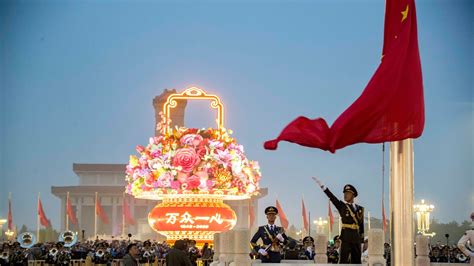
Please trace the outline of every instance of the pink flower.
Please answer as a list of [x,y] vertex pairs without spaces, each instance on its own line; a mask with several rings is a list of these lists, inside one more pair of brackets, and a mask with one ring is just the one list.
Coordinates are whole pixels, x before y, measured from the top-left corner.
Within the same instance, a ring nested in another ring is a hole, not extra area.
[[197,188],[200,184],[200,178],[198,176],[194,175],[190,177],[189,177],[187,181],[187,187],[188,189],[192,189]]
[[154,158],[157,158],[161,156],[162,155],[162,151],[158,149],[156,149],[151,152],[151,156]]
[[173,166],[177,167],[181,167],[181,171],[187,173],[188,173],[192,172],[195,166],[199,164],[200,160],[199,156],[198,156],[193,148],[184,148],[177,150],[177,151],[173,159]]
[[226,149],[227,150],[221,151],[223,150],[216,150],[218,156],[218,160],[222,165],[223,163],[224,168],[227,168],[228,164],[232,159],[232,155],[228,152],[230,151]]
[[197,147],[203,140],[202,136],[195,134],[188,134],[184,136],[180,138],[180,140],[183,145],[187,145]]
[[140,166],[143,168],[147,168],[148,166],[148,160],[145,156],[141,156],[143,157],[140,157],[139,162]]
[[180,182],[178,181],[171,181],[171,185],[170,185],[172,189],[179,189],[180,187]]
[[171,183],[172,177],[170,173],[166,172],[159,176],[157,183],[158,182],[160,187],[169,187]]
[[134,171],[133,167],[131,165],[127,165],[126,168],[126,173],[130,175],[132,175]]
[[183,172],[178,172],[177,176],[177,180],[181,183],[185,183],[188,177],[188,174]]

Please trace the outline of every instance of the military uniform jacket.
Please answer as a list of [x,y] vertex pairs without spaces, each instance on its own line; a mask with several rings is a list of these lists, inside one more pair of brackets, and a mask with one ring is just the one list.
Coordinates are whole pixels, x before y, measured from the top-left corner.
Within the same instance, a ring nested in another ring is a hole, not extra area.
[[[471,262],[474,258],[474,246],[473,248],[474,242],[474,229],[472,229],[465,232],[465,233],[458,242],[458,248],[467,256],[471,257]],[[467,242],[470,242],[471,246],[467,247],[465,246],[469,243]]]
[[[278,227],[277,225],[275,231],[271,231],[268,225],[264,225],[266,226],[260,226],[257,231],[252,238],[250,242],[252,246],[252,247],[257,253],[260,248],[264,248],[264,250],[267,246],[272,244],[272,239],[275,239],[278,234],[281,233],[284,239],[284,244],[286,244],[288,240],[288,238],[284,233],[283,227]],[[261,239],[263,243],[263,247],[260,247],[257,243],[257,242],[260,238]]]
[[[344,202],[340,200],[327,188],[324,191],[327,196],[337,209],[341,217],[342,224],[358,224],[359,228],[358,230],[346,228],[342,228],[340,237],[342,242],[357,242],[362,243],[364,239],[364,209],[362,206],[355,204],[355,208],[350,204]],[[354,215],[356,219],[356,222],[351,214],[351,210]]]

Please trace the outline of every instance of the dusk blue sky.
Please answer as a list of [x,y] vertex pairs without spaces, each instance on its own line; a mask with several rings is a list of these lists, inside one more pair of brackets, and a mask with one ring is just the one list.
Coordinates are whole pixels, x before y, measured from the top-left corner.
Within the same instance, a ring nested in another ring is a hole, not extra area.
[[[34,227],[36,223],[36,196],[41,191],[45,211],[55,227],[59,226],[60,201],[50,193],[51,186],[74,185],[79,182],[72,170],[72,163],[126,163],[138,144],[145,144],[154,131],[154,112],[151,100],[166,88],[182,89],[194,85],[221,96],[226,108],[226,126],[234,131],[234,136],[245,146],[248,157],[260,162],[263,175],[261,186],[268,188],[269,194],[261,200],[261,206],[273,204],[278,197],[292,224],[301,225],[301,198],[303,194],[307,208],[314,218],[327,215],[327,198],[309,177],[317,176],[340,197],[343,184],[352,183],[359,191],[358,201],[375,217],[381,218],[382,160],[382,144],[360,144],[348,147],[334,154],[283,142],[276,152],[265,151],[261,146],[264,141],[275,137],[286,124],[298,116],[324,117],[330,124],[358,97],[380,62],[383,38],[384,0],[346,1],[320,1],[189,1],[165,2],[143,1],[0,1],[0,50],[1,126],[0,217],[6,217],[8,191],[13,193],[14,223]],[[417,0],[418,30],[424,82],[426,121],[424,134],[415,141],[415,200],[424,199],[436,206],[432,216],[442,222],[466,220],[474,209],[473,174],[473,1]],[[212,126],[212,113],[202,104],[190,104],[186,116],[187,126]],[[388,214],[388,170],[385,179],[386,208]],[[259,222],[264,218],[261,207]],[[385,160],[388,169],[388,152]]]

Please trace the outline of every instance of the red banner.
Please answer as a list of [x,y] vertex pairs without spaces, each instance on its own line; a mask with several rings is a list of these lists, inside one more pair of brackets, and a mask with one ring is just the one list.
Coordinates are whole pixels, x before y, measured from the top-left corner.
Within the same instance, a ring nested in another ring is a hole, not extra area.
[[72,224],[75,224],[73,225],[78,226],[78,222],[74,211],[71,204],[70,199],[68,196],[66,205],[66,210],[68,217]]
[[125,223],[131,225],[135,225],[135,221],[130,212],[130,209],[126,199],[124,195],[123,199],[122,212],[124,216]]
[[285,213],[284,212],[278,200],[276,200],[276,207],[278,210],[278,214],[280,221],[282,227],[286,230],[288,229],[289,223]]
[[331,207],[331,203],[332,202],[328,201],[328,209],[329,225],[329,231],[333,231],[332,230],[334,223],[334,218]]
[[101,206],[98,199],[97,201],[96,199],[96,205],[95,207],[96,215],[99,216],[99,217],[104,224],[108,224],[109,223],[109,219],[106,213]]
[[309,222],[307,214],[307,211],[305,207],[304,201],[302,198],[302,212],[303,226],[306,231],[306,232],[309,236]]
[[44,212],[42,204],[40,199],[38,197],[38,214],[40,222],[40,224],[44,226],[45,227],[49,227],[51,226],[50,222],[47,218],[45,212]]

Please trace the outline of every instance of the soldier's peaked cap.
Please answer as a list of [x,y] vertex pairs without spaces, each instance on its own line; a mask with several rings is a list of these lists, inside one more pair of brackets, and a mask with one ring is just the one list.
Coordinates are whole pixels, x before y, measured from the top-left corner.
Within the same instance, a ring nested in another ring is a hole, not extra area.
[[351,185],[351,184],[347,184],[344,186],[343,193],[347,192],[351,192],[355,195],[353,196],[356,197],[358,196],[358,193],[354,186]]
[[268,206],[270,207],[265,208],[265,214],[278,214],[278,210],[277,208],[273,206]]

